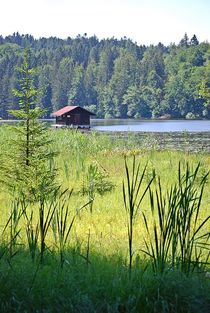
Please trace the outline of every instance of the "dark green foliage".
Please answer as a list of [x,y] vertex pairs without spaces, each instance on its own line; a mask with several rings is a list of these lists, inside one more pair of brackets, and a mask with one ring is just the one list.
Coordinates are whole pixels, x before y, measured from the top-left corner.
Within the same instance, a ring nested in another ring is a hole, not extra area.
[[19,313],[23,312],[38,313],[44,312],[49,313],[70,313],[81,312],[88,313],[92,312],[103,313],[152,313],[156,312],[161,313],[209,313],[210,303],[210,288],[209,281],[202,276],[193,275],[187,278],[181,275],[177,272],[170,272],[161,276],[156,276],[148,270],[143,275],[143,264],[139,264],[139,267],[134,266],[132,279],[128,280],[127,274],[127,270],[119,256],[115,255],[109,258],[96,254],[91,255],[92,262],[88,269],[83,259],[78,255],[74,255],[74,251],[68,249],[66,253],[69,262],[62,270],[59,265],[59,255],[53,253],[49,256],[45,265],[41,267],[37,268],[37,264],[33,264],[27,254],[27,251],[22,250],[13,261],[11,268],[7,262],[1,264],[0,281],[0,311],[3,313]]
[[194,34],[190,41],[190,44],[193,45],[198,45],[199,43],[199,42],[195,34]]
[[15,33],[11,36],[0,37],[0,118],[8,118],[8,109],[18,109],[18,98],[11,94],[11,89],[19,87],[19,76],[14,69],[21,64],[23,57],[22,47],[31,46],[31,64],[40,70],[35,74],[35,85],[39,91],[36,102],[40,108],[46,109],[44,116],[49,117],[52,112],[68,104],[74,104],[93,108],[98,117],[112,118],[117,117],[121,118],[132,117],[136,118],[159,117],[165,114],[175,118],[190,116],[196,118],[210,117],[208,89],[209,85],[209,60],[210,48],[209,43],[199,43],[195,34],[189,41],[188,34],[184,35],[179,45],[171,45],[167,47],[160,43],[156,46],[140,46],[125,37],[119,40],[113,38],[99,41],[95,36],[89,38],[85,35],[63,40],[54,37],[35,40],[32,36]]

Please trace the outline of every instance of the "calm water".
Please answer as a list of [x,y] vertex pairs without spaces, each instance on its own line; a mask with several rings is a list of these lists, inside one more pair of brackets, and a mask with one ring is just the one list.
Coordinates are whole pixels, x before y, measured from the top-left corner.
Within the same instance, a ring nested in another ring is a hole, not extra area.
[[[181,132],[185,131],[190,132],[210,132],[210,120],[149,120],[127,119],[91,119],[91,128],[95,130],[103,131],[124,132],[122,131],[143,132]],[[12,120],[5,121],[1,120],[0,125],[7,123],[7,124],[11,123],[15,123],[18,121]],[[52,119],[43,120],[50,124],[54,124],[56,120]]]
[[135,131],[150,132],[181,132],[185,131],[192,132],[210,132],[210,120],[151,120],[117,119],[91,119],[91,128],[96,130],[105,131],[130,131],[137,132]]

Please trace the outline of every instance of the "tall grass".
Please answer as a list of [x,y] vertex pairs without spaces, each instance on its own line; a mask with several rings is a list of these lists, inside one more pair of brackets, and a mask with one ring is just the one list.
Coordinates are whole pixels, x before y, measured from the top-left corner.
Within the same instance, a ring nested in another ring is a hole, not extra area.
[[5,234],[7,229],[8,229],[9,239],[7,245],[9,248],[9,256],[10,260],[13,256],[15,256],[18,250],[18,246],[17,248],[18,243],[18,239],[20,236],[21,230],[20,221],[23,213],[21,209],[21,201],[15,198],[14,198],[11,204],[11,208],[9,217],[7,221],[3,230],[3,235]]
[[[160,178],[155,192],[150,189],[150,205],[152,216],[152,231],[149,226],[147,215],[143,213],[144,222],[146,229],[146,236],[144,240],[146,249],[143,251],[150,256],[153,262],[153,268],[156,273],[163,273],[166,268],[179,269],[183,272],[188,275],[196,269],[208,264],[209,254],[210,250],[209,243],[210,232],[205,229],[207,223],[210,218],[210,214],[205,219],[201,219],[201,204],[204,190],[209,173],[207,172],[198,183],[197,179],[200,167],[199,163],[194,170],[190,168],[188,163],[183,171],[179,163],[178,172],[178,182],[174,184],[163,193],[162,187]],[[207,250],[207,256],[204,262],[202,250]]]
[[70,191],[66,190],[59,195],[58,200],[56,203],[54,215],[52,219],[52,227],[55,240],[55,244],[58,249],[58,250],[60,257],[60,264],[62,269],[65,261],[65,251],[68,247],[67,246],[70,234],[76,218],[78,215],[82,210],[84,208],[88,205],[89,205],[89,202],[84,205],[77,210],[73,214],[71,218],[70,216],[70,212],[69,201],[72,195],[73,190]]
[[126,182],[123,181],[123,197],[127,218],[128,243],[129,247],[129,271],[131,275],[131,273],[133,254],[134,253],[133,248],[133,230],[134,224],[137,214],[140,209],[141,204],[154,178],[154,175],[147,185],[143,188],[143,180],[145,177],[145,173],[148,165],[144,166],[142,173],[140,170],[140,162],[137,166],[135,156],[133,158],[131,173],[130,173],[126,158],[125,159]]
[[38,221],[35,221],[34,216],[34,211],[32,210],[31,209],[28,213],[26,207],[24,203],[24,215],[26,222],[26,235],[27,239],[28,247],[32,260],[34,262],[38,252],[39,238],[39,225]]

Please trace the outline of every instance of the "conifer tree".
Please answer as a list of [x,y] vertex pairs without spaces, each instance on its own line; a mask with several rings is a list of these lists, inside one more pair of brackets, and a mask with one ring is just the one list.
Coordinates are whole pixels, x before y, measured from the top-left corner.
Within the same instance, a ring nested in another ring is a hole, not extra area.
[[199,44],[199,42],[195,34],[194,34],[190,41],[190,44],[194,46],[200,45]]
[[47,126],[38,120],[44,115],[44,110],[38,107],[36,103],[37,95],[38,92],[34,86],[34,76],[36,69],[30,67],[30,52],[27,48],[24,52],[24,59],[22,65],[17,69],[20,75],[19,82],[19,88],[14,90],[14,94],[19,100],[19,110],[10,110],[9,113],[14,117],[21,120],[14,128],[15,130],[11,144],[12,150],[7,156],[7,160],[4,166],[6,181],[8,186],[23,196],[25,200],[32,202],[41,201],[47,198],[55,188],[55,182],[56,170],[52,168],[54,152],[51,151],[51,141],[49,138],[47,131]]

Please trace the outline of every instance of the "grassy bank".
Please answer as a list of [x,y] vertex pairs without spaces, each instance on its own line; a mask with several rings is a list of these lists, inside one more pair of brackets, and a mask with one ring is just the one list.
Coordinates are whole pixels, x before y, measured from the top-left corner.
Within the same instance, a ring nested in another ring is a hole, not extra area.
[[[187,151],[156,150],[151,137],[139,141],[132,134],[123,140],[96,133],[87,134],[66,130],[49,130],[49,135],[53,140],[53,148],[59,152],[55,160],[55,165],[58,169],[58,180],[63,189],[73,190],[70,194],[60,195],[50,203],[46,203],[46,246],[43,262],[40,263],[40,233],[35,231],[39,221],[39,209],[37,205],[27,207],[28,217],[33,210],[33,220],[27,219],[23,213],[23,204],[17,202],[2,188],[0,195],[1,225],[0,233],[1,239],[0,268],[0,312],[204,312],[210,312],[210,287],[208,257],[208,246],[194,240],[192,235],[209,215],[209,199],[210,184],[209,177],[205,177],[210,167],[210,155],[205,153],[194,154]],[[149,185],[150,186],[137,209],[133,218],[132,251],[132,268],[129,272],[129,256],[128,233],[132,207],[128,201],[125,211],[125,203],[128,199],[127,185],[132,181],[133,156],[135,156],[135,174],[139,163],[139,171],[138,182],[145,168],[138,200]],[[12,149],[11,140],[15,136],[9,127],[0,127],[0,146],[2,152]],[[209,232],[210,223],[208,219],[196,234],[208,244],[208,237],[200,237]],[[165,218],[172,207],[176,207],[177,211],[170,213],[176,223],[172,225]],[[173,230],[173,226],[184,234],[188,234],[184,240]],[[186,216],[177,215],[179,207],[186,208]],[[172,187],[175,195],[172,202],[167,196]],[[170,237],[166,233],[160,221],[165,221],[166,229],[171,229]],[[55,214],[47,220],[49,208],[54,208]],[[182,242],[183,246],[177,245],[169,238]],[[129,179],[126,175],[125,156],[127,164]],[[164,247],[169,243],[170,247],[169,252]],[[123,181],[125,188],[125,197],[123,198]],[[154,201],[154,212],[151,210]],[[165,200],[157,202],[156,193],[159,200]]]
[[200,312],[205,313],[209,313],[210,301],[209,296],[210,292],[209,281],[200,275],[195,274],[188,277],[177,272],[168,272],[163,275],[155,276],[148,264],[146,271],[145,268],[146,263],[144,260],[133,267],[133,275],[129,279],[127,270],[123,260],[116,256],[108,257],[95,254],[91,254],[91,264],[88,266],[82,258],[78,256],[78,251],[69,251],[69,255],[68,262],[63,270],[60,270],[58,258],[54,255],[46,256],[44,265],[37,269],[37,265],[32,264],[26,252],[22,251],[16,256],[15,261],[12,261],[12,268],[6,263],[1,262],[0,285],[1,290],[0,297],[0,312],[112,312],[175,312],[179,313],[186,312],[191,312],[195,313]]

